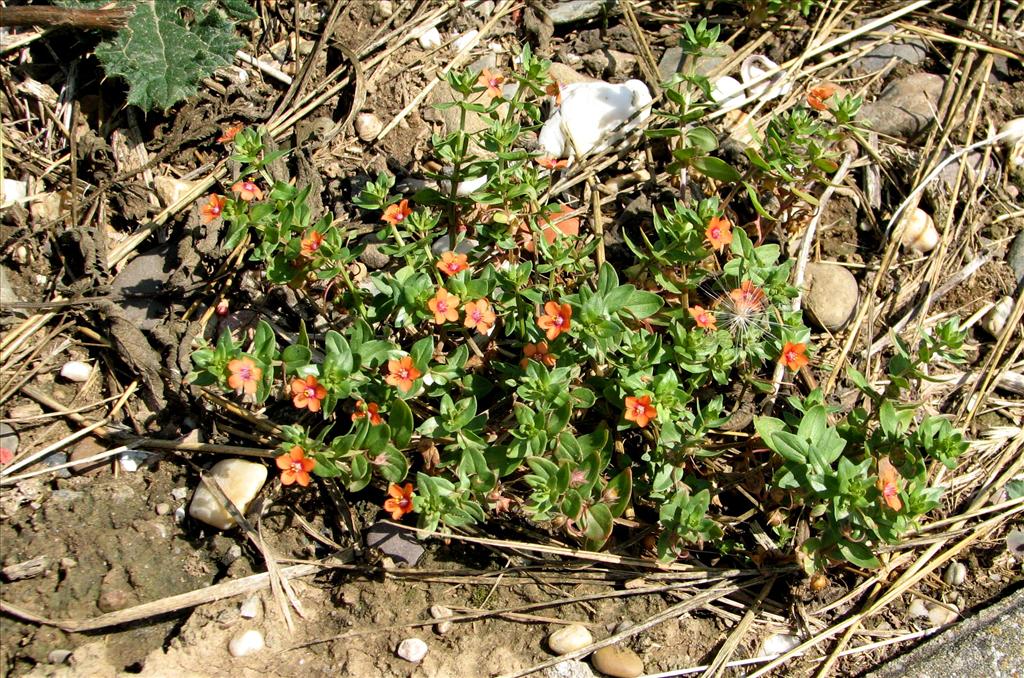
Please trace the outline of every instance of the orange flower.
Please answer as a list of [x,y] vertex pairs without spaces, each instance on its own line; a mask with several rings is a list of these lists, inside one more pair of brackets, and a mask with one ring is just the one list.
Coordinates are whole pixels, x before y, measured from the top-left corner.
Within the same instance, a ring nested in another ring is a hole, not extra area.
[[379,413],[379,404],[372,402],[368,404],[361,400],[355,404],[355,410],[351,416],[353,422],[366,418],[368,414],[372,425],[379,425],[384,421]]
[[557,356],[549,352],[547,342],[542,341],[537,343],[527,343],[522,350],[525,356],[520,364],[523,369],[525,369],[530,359],[537,360],[547,367],[551,368],[555,366],[557,362]]
[[635,422],[641,428],[645,427],[653,419],[657,416],[657,411],[655,406],[651,404],[651,400],[650,396],[643,396],[639,397],[625,397],[625,411],[624,416],[626,420]]
[[250,357],[230,360],[227,366],[230,373],[227,381],[230,388],[234,389],[238,395],[254,396],[262,375],[262,369],[256,365]]
[[307,408],[312,412],[318,412],[321,407],[321,401],[326,397],[327,393],[326,388],[319,384],[316,376],[310,375],[304,379],[296,378],[291,382],[290,389],[294,406],[299,409]]
[[449,276],[453,276],[464,270],[468,269],[468,260],[467,255],[449,251],[442,254],[441,260],[436,263],[436,267],[443,273]]
[[282,471],[281,476],[282,485],[290,485],[297,482],[302,487],[308,486],[310,482],[310,473],[316,465],[316,460],[305,457],[305,450],[298,445],[292,447],[290,451],[276,458],[276,465]]
[[498,73],[494,73],[485,67],[481,72],[477,81],[479,85],[485,87],[488,95],[493,98],[502,96],[501,84],[505,81],[504,77]]
[[899,483],[901,476],[887,456],[878,459],[878,477],[876,485],[881,494],[880,498],[884,504],[894,511],[900,511],[903,505],[898,495],[900,490]]
[[[579,236],[580,221],[579,217],[568,217],[574,210],[567,205],[559,204],[558,211],[549,216],[541,216],[538,220],[542,235],[548,245],[553,244],[560,235],[569,236]],[[528,252],[535,252],[535,247],[531,233],[523,246]]]
[[554,301],[547,301],[544,307],[544,314],[538,318],[537,323],[540,328],[546,332],[546,336],[549,341],[554,341],[561,333],[569,331],[571,324],[572,309],[568,303],[563,303],[560,305]]
[[824,102],[834,95],[837,89],[836,86],[830,83],[827,83],[811,88],[808,93],[806,99],[809,106],[819,111],[824,111],[828,110],[828,105]]
[[557,105],[561,105],[562,101],[561,92],[561,85],[555,80],[545,88],[545,93],[550,96],[554,97]]
[[435,296],[428,301],[428,307],[434,314],[434,323],[440,326],[446,322],[455,322],[458,318],[458,311],[460,300],[457,296],[451,294],[443,288],[438,288]]
[[413,484],[407,483],[403,488],[393,482],[389,487],[388,491],[389,497],[385,501],[383,506],[385,510],[390,512],[393,520],[401,520],[404,515],[414,511],[413,504]]
[[237,197],[246,202],[250,202],[255,199],[262,200],[264,196],[262,190],[251,180],[237,181],[230,189],[235,193]]
[[534,158],[534,159],[537,164],[542,167],[551,170],[561,169],[567,167],[569,161],[565,159],[557,159],[552,156],[542,156]]
[[404,393],[407,393],[412,390],[414,380],[420,377],[423,374],[413,365],[412,356],[406,356],[399,360],[388,360],[388,369],[389,373],[385,380],[388,384],[394,386]]
[[709,330],[713,330],[717,329],[715,316],[708,310],[698,305],[688,309],[689,313],[696,323],[698,327]]
[[323,235],[316,230],[312,230],[307,237],[303,238],[301,242],[301,249],[300,249],[302,256],[309,258],[313,257],[323,243],[324,239]]
[[806,354],[806,345],[803,343],[798,343],[786,342],[780,355],[779,362],[789,369],[795,371],[808,364],[809,360]]
[[705,233],[706,238],[714,249],[721,252],[725,246],[732,243],[731,223],[726,219],[717,217],[713,217],[710,221]]
[[467,302],[463,308],[465,315],[464,325],[468,328],[474,328],[481,334],[487,334],[495,324],[496,316],[487,299],[481,299],[477,301]]
[[207,224],[221,216],[225,203],[223,198],[219,195],[215,194],[211,194],[208,198],[208,203],[202,206],[200,210],[202,223]]
[[401,222],[413,212],[409,207],[408,200],[404,199],[397,204],[388,205],[385,209],[381,220],[392,225],[396,225]]
[[744,280],[739,287],[729,292],[735,314],[741,316],[748,316],[762,311],[766,302],[766,297],[764,292],[760,288],[755,286],[750,280]]
[[228,143],[232,142],[237,134],[244,128],[244,124],[240,122],[237,122],[228,127],[217,141],[221,143]]

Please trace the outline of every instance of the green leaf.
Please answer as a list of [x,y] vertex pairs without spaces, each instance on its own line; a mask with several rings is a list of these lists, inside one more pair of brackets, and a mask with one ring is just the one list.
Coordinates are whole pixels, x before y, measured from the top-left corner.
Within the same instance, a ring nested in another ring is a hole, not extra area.
[[717,158],[710,156],[702,156],[694,159],[691,164],[696,170],[709,177],[725,183],[733,183],[738,182],[742,179],[742,175],[729,164]]
[[221,6],[231,19],[238,21],[248,21],[258,18],[258,15],[252,8],[246,0],[218,0]]
[[844,540],[837,544],[838,549],[845,559],[854,564],[864,568],[876,568],[880,566],[880,563],[868,547],[861,543]]
[[[136,9],[125,26],[116,35],[97,46],[95,53],[109,76],[123,78],[129,85],[128,103],[136,105],[145,110],[166,109],[197,91],[199,82],[219,68],[232,64],[235,52],[244,45],[234,32],[234,26],[211,3],[204,0],[149,0],[130,4]],[[241,18],[241,0],[230,0],[225,7],[232,15]]]
[[391,405],[391,410],[388,422],[392,433],[392,441],[398,449],[408,447],[414,427],[413,416],[410,407],[404,400],[396,399]]

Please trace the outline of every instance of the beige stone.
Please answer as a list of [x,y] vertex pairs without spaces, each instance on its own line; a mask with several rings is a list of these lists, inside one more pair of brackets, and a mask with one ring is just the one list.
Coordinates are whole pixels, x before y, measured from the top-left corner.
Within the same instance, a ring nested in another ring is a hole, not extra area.
[[[225,459],[214,465],[207,474],[208,480],[217,482],[224,493],[243,514],[251,501],[255,498],[266,481],[268,473],[266,466],[240,459]],[[230,514],[204,485],[200,484],[195,493],[189,508],[189,516],[219,529],[225,530],[235,526],[236,522]]]

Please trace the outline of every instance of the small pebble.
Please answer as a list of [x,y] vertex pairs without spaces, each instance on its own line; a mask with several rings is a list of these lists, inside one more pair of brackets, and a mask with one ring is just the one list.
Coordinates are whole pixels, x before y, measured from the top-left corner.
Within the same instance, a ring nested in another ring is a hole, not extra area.
[[[243,514],[266,482],[268,471],[265,465],[238,459],[225,459],[214,465],[208,472],[208,479],[219,484],[224,493]],[[222,530],[228,529],[235,526],[236,521],[207,488],[201,483],[197,488],[189,507],[189,515],[195,519]]]
[[170,493],[172,498],[179,501],[185,499],[188,494],[188,489],[184,487],[178,487],[173,489],[172,489]]
[[77,475],[94,475],[103,471],[112,461],[108,458],[87,462],[83,461],[103,452],[108,449],[93,438],[86,438],[76,443],[69,456],[69,461],[83,463],[75,463],[70,470]]
[[762,646],[762,655],[772,655],[783,654],[790,651],[801,643],[801,639],[797,636],[792,634],[776,633],[766,638]]
[[92,365],[81,361],[69,361],[62,366],[60,373],[62,377],[71,381],[80,383],[86,381],[89,377],[92,371]]
[[556,630],[549,635],[547,642],[549,649],[557,655],[563,655],[576,651],[593,643],[593,637],[588,628],[580,624],[571,624]]
[[432,27],[426,31],[419,37],[418,42],[422,48],[428,50],[435,49],[441,46],[442,40],[440,33],[436,27]]
[[1024,560],[1024,530],[1017,528],[1007,533],[1006,540],[1006,546],[1007,550],[1012,556],[1018,560]]
[[119,464],[122,470],[128,473],[135,473],[146,461],[149,458],[150,454],[146,452],[138,450],[129,450],[119,455]]
[[380,133],[383,128],[383,124],[379,118],[372,113],[361,113],[357,115],[354,125],[355,130],[360,139],[364,141],[369,141],[373,139]]
[[953,562],[947,567],[942,580],[949,586],[959,586],[963,584],[967,575],[967,567],[961,563]]
[[846,325],[856,309],[859,297],[858,282],[851,272],[841,266],[829,263],[809,263],[806,268],[806,288],[805,307],[809,321],[819,328],[830,331],[837,331]]
[[615,678],[635,678],[644,673],[644,666],[640,657],[630,649],[615,645],[599,648],[591,657],[591,662],[598,671]]
[[471,30],[454,40],[453,45],[454,49],[458,52],[461,52],[464,48],[468,46],[470,42],[476,38],[480,33],[476,30]]
[[259,630],[254,629],[250,629],[235,635],[230,641],[228,647],[230,654],[234,657],[241,657],[253,654],[260,651],[265,647],[265,643],[263,635]]
[[160,502],[155,507],[155,511],[158,516],[163,516],[169,514],[171,510],[171,505],[165,502]]
[[992,336],[998,338],[1005,327],[1008,320],[1012,312],[1014,304],[1014,299],[1009,296],[1003,296],[981,321],[981,326]]
[[[933,626],[940,626],[954,622],[959,617],[959,612],[955,606],[937,605],[932,605],[929,610],[928,617]],[[949,609],[951,607],[954,609]]]
[[594,673],[588,664],[578,660],[567,660],[559,663],[546,669],[540,674],[540,678],[594,678]]
[[381,21],[390,18],[394,13],[394,8],[391,0],[378,0],[374,10],[374,20]]
[[19,445],[19,438],[14,429],[5,423],[0,423],[0,466],[10,463],[14,458]]
[[428,646],[423,640],[416,638],[409,638],[402,641],[397,648],[397,655],[403,659],[412,663],[418,663],[424,658],[428,651]]
[[253,595],[248,598],[240,605],[239,612],[240,616],[247,619],[252,619],[258,616],[262,607],[261,601],[258,595]]
[[58,665],[68,663],[72,655],[71,651],[64,649],[54,649],[47,656],[48,663]]
[[915,598],[908,607],[908,615],[912,618],[925,618],[929,617],[929,610],[924,600],[919,598]]
[[[430,609],[431,618],[438,619],[453,616],[453,611],[448,607],[440,605],[433,605]],[[435,630],[439,635],[443,635],[450,631],[453,627],[454,623],[450,621],[444,621],[439,623],[435,626]]]

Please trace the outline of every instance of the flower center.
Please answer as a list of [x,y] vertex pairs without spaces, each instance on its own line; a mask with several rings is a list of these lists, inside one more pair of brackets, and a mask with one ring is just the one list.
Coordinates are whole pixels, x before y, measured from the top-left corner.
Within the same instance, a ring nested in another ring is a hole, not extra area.
[[312,387],[307,386],[305,390],[305,393],[306,397],[311,399],[315,397],[315,393],[316,393],[315,389]]
[[218,205],[213,205],[210,210],[212,214],[217,215],[221,214],[222,208]]
[[711,233],[712,237],[716,239],[720,237],[721,235],[721,229],[717,227],[715,227],[711,229]]
[[478,310],[474,310],[471,315],[472,319],[476,322],[480,322],[482,318],[482,313]]
[[792,351],[790,351],[786,353],[786,357],[789,362],[794,362],[796,361],[798,356],[797,355],[796,351],[790,350]]
[[554,321],[553,321],[556,326],[561,327],[564,323],[564,318],[560,315],[555,317]]
[[894,496],[899,492],[894,484],[888,484],[884,487],[883,494],[886,497],[892,497]]
[[638,417],[646,415],[646,406],[642,404],[638,404],[634,406],[634,414]]
[[302,471],[302,463],[299,461],[291,461],[291,470],[297,473]]
[[252,378],[252,373],[251,368],[247,366],[244,366],[239,369],[239,375],[243,380],[247,381]]
[[406,369],[403,369],[399,370],[398,375],[400,379],[405,380],[409,378],[409,371]]
[[447,302],[443,300],[439,300],[437,306],[438,306],[438,310],[442,313],[447,312],[448,308]]
[[403,511],[409,508],[411,504],[410,500],[404,497],[398,501],[399,506],[403,509]]

